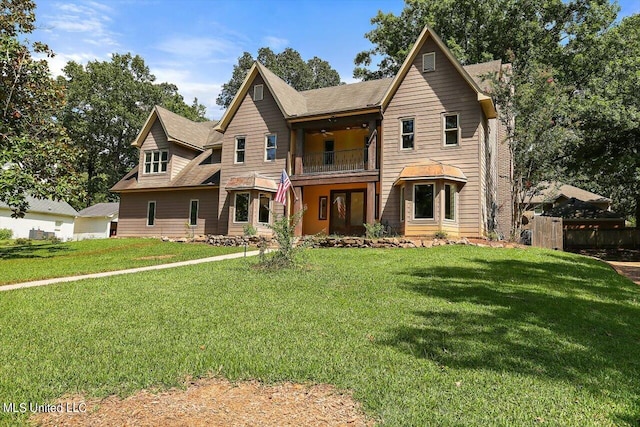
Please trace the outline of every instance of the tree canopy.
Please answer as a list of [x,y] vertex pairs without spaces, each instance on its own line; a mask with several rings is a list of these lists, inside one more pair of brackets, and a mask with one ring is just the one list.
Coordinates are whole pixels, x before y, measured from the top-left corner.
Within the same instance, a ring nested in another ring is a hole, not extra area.
[[244,52],[242,56],[238,58],[238,62],[234,67],[231,80],[223,85],[222,90],[216,101],[219,106],[228,107],[231,103],[253,63],[257,61],[264,65],[295,89],[300,91],[332,86],[341,84],[340,77],[337,71],[333,69],[327,61],[314,57],[305,62],[296,50],[288,48],[277,54],[267,47],[259,49],[256,60],[249,52]]
[[50,76],[47,60],[34,60],[32,53],[44,54],[49,57],[54,55],[46,45],[37,42],[30,44],[22,39],[35,28],[34,2],[30,0],[15,0],[10,2],[4,1],[0,4],[0,122],[0,200],[10,206],[15,217],[23,217],[29,206],[26,197],[62,199],[73,202],[81,197],[79,182],[75,173],[75,161],[78,151],[66,134],[57,117],[64,103],[64,90]]
[[[512,179],[513,204],[517,206],[536,189],[536,184],[549,179],[581,184],[592,191],[600,190],[614,198],[614,207],[625,214],[640,217],[640,161],[638,139],[640,86],[637,71],[640,67],[639,31],[640,25],[637,14],[615,23],[619,7],[607,0],[536,0],[525,2],[514,0],[496,0],[485,2],[466,0],[407,0],[401,15],[379,12],[371,21],[375,28],[365,35],[374,45],[371,49],[361,52],[355,58],[354,76],[367,80],[395,75],[425,24],[429,24],[464,65],[495,59],[512,64],[507,80],[496,82],[494,95],[506,125],[510,126],[506,141],[514,157],[514,175]],[[516,210],[512,232],[517,233],[519,216]]]
[[155,84],[155,78],[140,56],[128,54],[113,54],[110,61],[91,61],[84,66],[71,61],[64,68],[64,77],[59,77],[59,82],[66,87],[67,101],[60,117],[70,136],[82,150],[77,162],[85,180],[87,197],[80,207],[115,198],[108,190],[138,162],[137,150],[131,145],[155,105],[161,105],[174,112],[195,121],[204,121],[205,108],[195,100],[191,106],[186,104],[175,85],[167,83]]

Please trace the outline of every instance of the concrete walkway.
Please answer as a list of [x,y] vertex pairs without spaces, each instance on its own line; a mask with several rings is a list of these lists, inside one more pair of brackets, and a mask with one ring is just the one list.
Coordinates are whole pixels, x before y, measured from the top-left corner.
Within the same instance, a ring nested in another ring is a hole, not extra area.
[[[49,285],[58,283],[69,282],[87,279],[108,277],[112,276],[135,273],[154,270],[158,270],[198,264],[238,258],[245,257],[244,252],[223,255],[212,257],[172,263],[149,266],[129,269],[112,271],[89,274],[77,276],[62,277],[14,284],[6,285],[0,285],[0,291],[6,291],[18,289]],[[259,251],[248,251],[246,256],[254,256],[259,254]]]
[[619,274],[625,276],[635,283],[640,285],[640,262],[632,262],[612,261],[608,261],[608,264],[612,266]]

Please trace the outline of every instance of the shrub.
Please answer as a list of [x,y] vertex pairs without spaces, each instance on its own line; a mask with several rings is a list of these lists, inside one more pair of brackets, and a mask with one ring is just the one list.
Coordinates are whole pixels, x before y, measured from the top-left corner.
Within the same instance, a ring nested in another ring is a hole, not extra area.
[[272,239],[278,243],[278,250],[270,254],[265,254],[264,249],[260,251],[261,255],[260,266],[271,269],[291,268],[296,266],[298,253],[303,249],[304,245],[296,246],[293,233],[296,226],[302,219],[305,211],[304,209],[295,213],[289,217],[282,215],[274,215],[275,221],[268,226],[273,232]]
[[18,246],[25,245],[31,245],[32,243],[33,242],[29,239],[25,238],[18,238],[14,240],[14,245]]
[[446,231],[442,230],[440,230],[435,233],[434,237],[438,239],[445,239],[447,238],[447,234]]
[[243,226],[243,232],[244,236],[250,237],[258,235],[257,234],[257,228],[250,224],[247,224]]
[[372,224],[366,223],[364,225],[366,231],[365,234],[367,238],[378,238],[382,237],[385,233],[385,226],[379,222],[377,222]]
[[11,239],[13,235],[13,231],[10,229],[2,228],[4,229],[0,229],[0,240],[6,240]]

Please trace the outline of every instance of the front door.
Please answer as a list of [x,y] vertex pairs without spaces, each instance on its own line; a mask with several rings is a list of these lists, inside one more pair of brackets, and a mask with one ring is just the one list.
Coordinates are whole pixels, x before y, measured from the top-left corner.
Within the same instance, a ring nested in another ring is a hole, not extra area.
[[355,236],[364,235],[365,231],[364,227],[366,207],[365,190],[337,190],[331,191],[330,230],[330,234],[347,235],[351,235]]

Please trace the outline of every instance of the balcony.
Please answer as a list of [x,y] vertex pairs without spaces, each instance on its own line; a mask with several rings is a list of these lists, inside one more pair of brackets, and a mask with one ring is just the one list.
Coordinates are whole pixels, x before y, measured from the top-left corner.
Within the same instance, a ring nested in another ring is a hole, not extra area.
[[305,174],[331,173],[340,172],[350,172],[367,170],[368,148],[360,148],[358,149],[304,153],[302,157],[302,166]]

